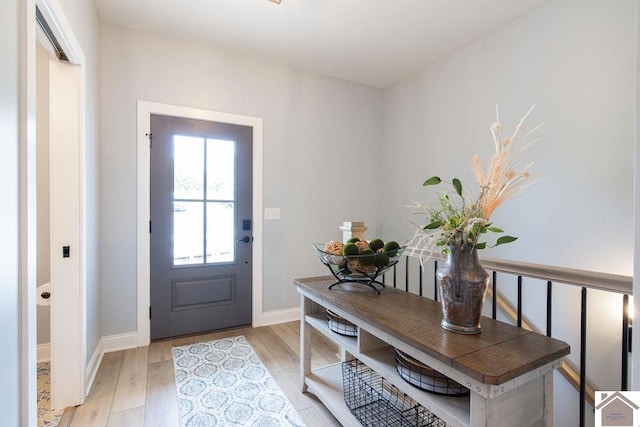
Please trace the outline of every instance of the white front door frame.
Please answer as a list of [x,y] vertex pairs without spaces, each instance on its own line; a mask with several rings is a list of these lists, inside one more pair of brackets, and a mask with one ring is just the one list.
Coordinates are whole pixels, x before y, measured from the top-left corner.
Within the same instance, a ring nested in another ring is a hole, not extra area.
[[150,210],[150,144],[149,139],[151,114],[156,114],[234,124],[253,127],[253,211],[252,218],[254,243],[252,247],[253,268],[252,275],[252,326],[262,326],[262,275],[263,269],[262,246],[262,222],[263,118],[239,115],[145,101],[137,101],[137,151],[138,155],[137,170],[137,199],[138,203],[137,220],[137,297],[137,336],[138,346],[145,346],[150,344],[150,321],[149,317],[150,297],[150,236],[149,232]]

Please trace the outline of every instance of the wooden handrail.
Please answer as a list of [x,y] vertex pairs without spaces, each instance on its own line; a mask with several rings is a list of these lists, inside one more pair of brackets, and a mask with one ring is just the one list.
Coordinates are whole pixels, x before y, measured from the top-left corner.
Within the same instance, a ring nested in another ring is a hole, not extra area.
[[492,258],[480,258],[481,263],[485,269],[556,282],[583,287],[629,295],[633,295],[633,278],[629,276],[598,272],[530,263]]
[[[576,269],[516,261],[493,258],[481,257],[480,261],[484,268],[489,270],[538,279],[547,280],[577,286],[601,290],[622,294],[633,295],[633,278],[630,276]],[[413,248],[409,247],[404,253],[408,256],[418,258],[419,251],[412,252]],[[442,261],[442,257],[438,256],[432,259]]]

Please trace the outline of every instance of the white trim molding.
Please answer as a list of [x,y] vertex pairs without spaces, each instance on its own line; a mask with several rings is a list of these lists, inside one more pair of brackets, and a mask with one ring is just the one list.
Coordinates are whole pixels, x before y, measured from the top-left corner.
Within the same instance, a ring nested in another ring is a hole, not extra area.
[[37,359],[37,363],[50,361],[50,352],[51,348],[50,343],[45,343],[43,344],[38,344],[36,348]]
[[100,344],[104,353],[114,352],[117,351],[130,349],[138,347],[138,334],[135,332],[128,333],[118,334],[107,336],[102,337]]
[[262,320],[262,326],[266,326],[300,320],[300,307],[295,308],[278,310],[263,313]]
[[144,101],[137,101],[137,135],[136,140],[138,145],[137,184],[137,199],[138,203],[137,220],[137,294],[138,298],[137,311],[137,346],[144,346],[150,344],[150,321],[149,317],[150,295],[150,238],[149,234],[150,204],[150,184],[149,180],[150,164],[150,153],[148,135],[150,131],[150,114],[160,114],[172,116],[248,126],[253,128],[253,214],[252,218],[254,243],[252,247],[253,268],[252,273],[252,327],[263,326],[262,303],[262,277],[263,273],[262,240],[263,225],[262,221],[263,161],[263,122],[262,118]]
[[[635,42],[635,105],[634,154],[634,199],[633,203],[634,227],[634,266],[633,293],[636,297],[632,299],[631,303],[634,309],[634,318],[631,319],[634,325],[639,325],[638,320],[640,316],[640,277],[640,231],[640,119],[637,117],[640,112],[640,0],[636,0],[635,5],[635,29],[636,33]],[[640,351],[637,350],[631,353],[631,390],[640,390]],[[632,331],[632,342],[636,343],[636,349],[640,340],[640,327],[636,326]]]
[[96,376],[102,360],[104,355],[103,344],[103,338],[98,343],[94,352],[87,366],[85,374],[85,395],[88,396]]

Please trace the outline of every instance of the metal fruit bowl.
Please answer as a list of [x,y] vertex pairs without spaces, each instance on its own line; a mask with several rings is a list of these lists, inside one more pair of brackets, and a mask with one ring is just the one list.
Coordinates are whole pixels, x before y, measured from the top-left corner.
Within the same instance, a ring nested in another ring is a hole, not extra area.
[[379,294],[379,290],[373,286],[374,283],[384,288],[384,284],[376,279],[393,267],[406,248],[406,246],[387,252],[381,252],[370,254],[346,255],[331,253],[324,251],[325,244],[321,243],[312,243],[321,262],[327,266],[337,281],[328,287],[330,288],[341,283],[358,283],[370,286]]

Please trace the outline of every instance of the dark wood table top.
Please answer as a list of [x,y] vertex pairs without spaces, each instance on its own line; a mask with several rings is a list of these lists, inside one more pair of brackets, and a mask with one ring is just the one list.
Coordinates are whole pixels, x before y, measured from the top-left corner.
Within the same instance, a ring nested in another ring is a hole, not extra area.
[[295,279],[294,283],[298,288],[319,300],[331,304],[428,355],[485,384],[498,385],[570,354],[570,346],[565,342],[485,317],[481,319],[482,333],[474,335],[465,335],[444,330],[440,325],[442,315],[440,303],[402,290],[386,287],[378,294],[361,285],[336,285],[330,291],[327,286],[336,281],[331,276]]

